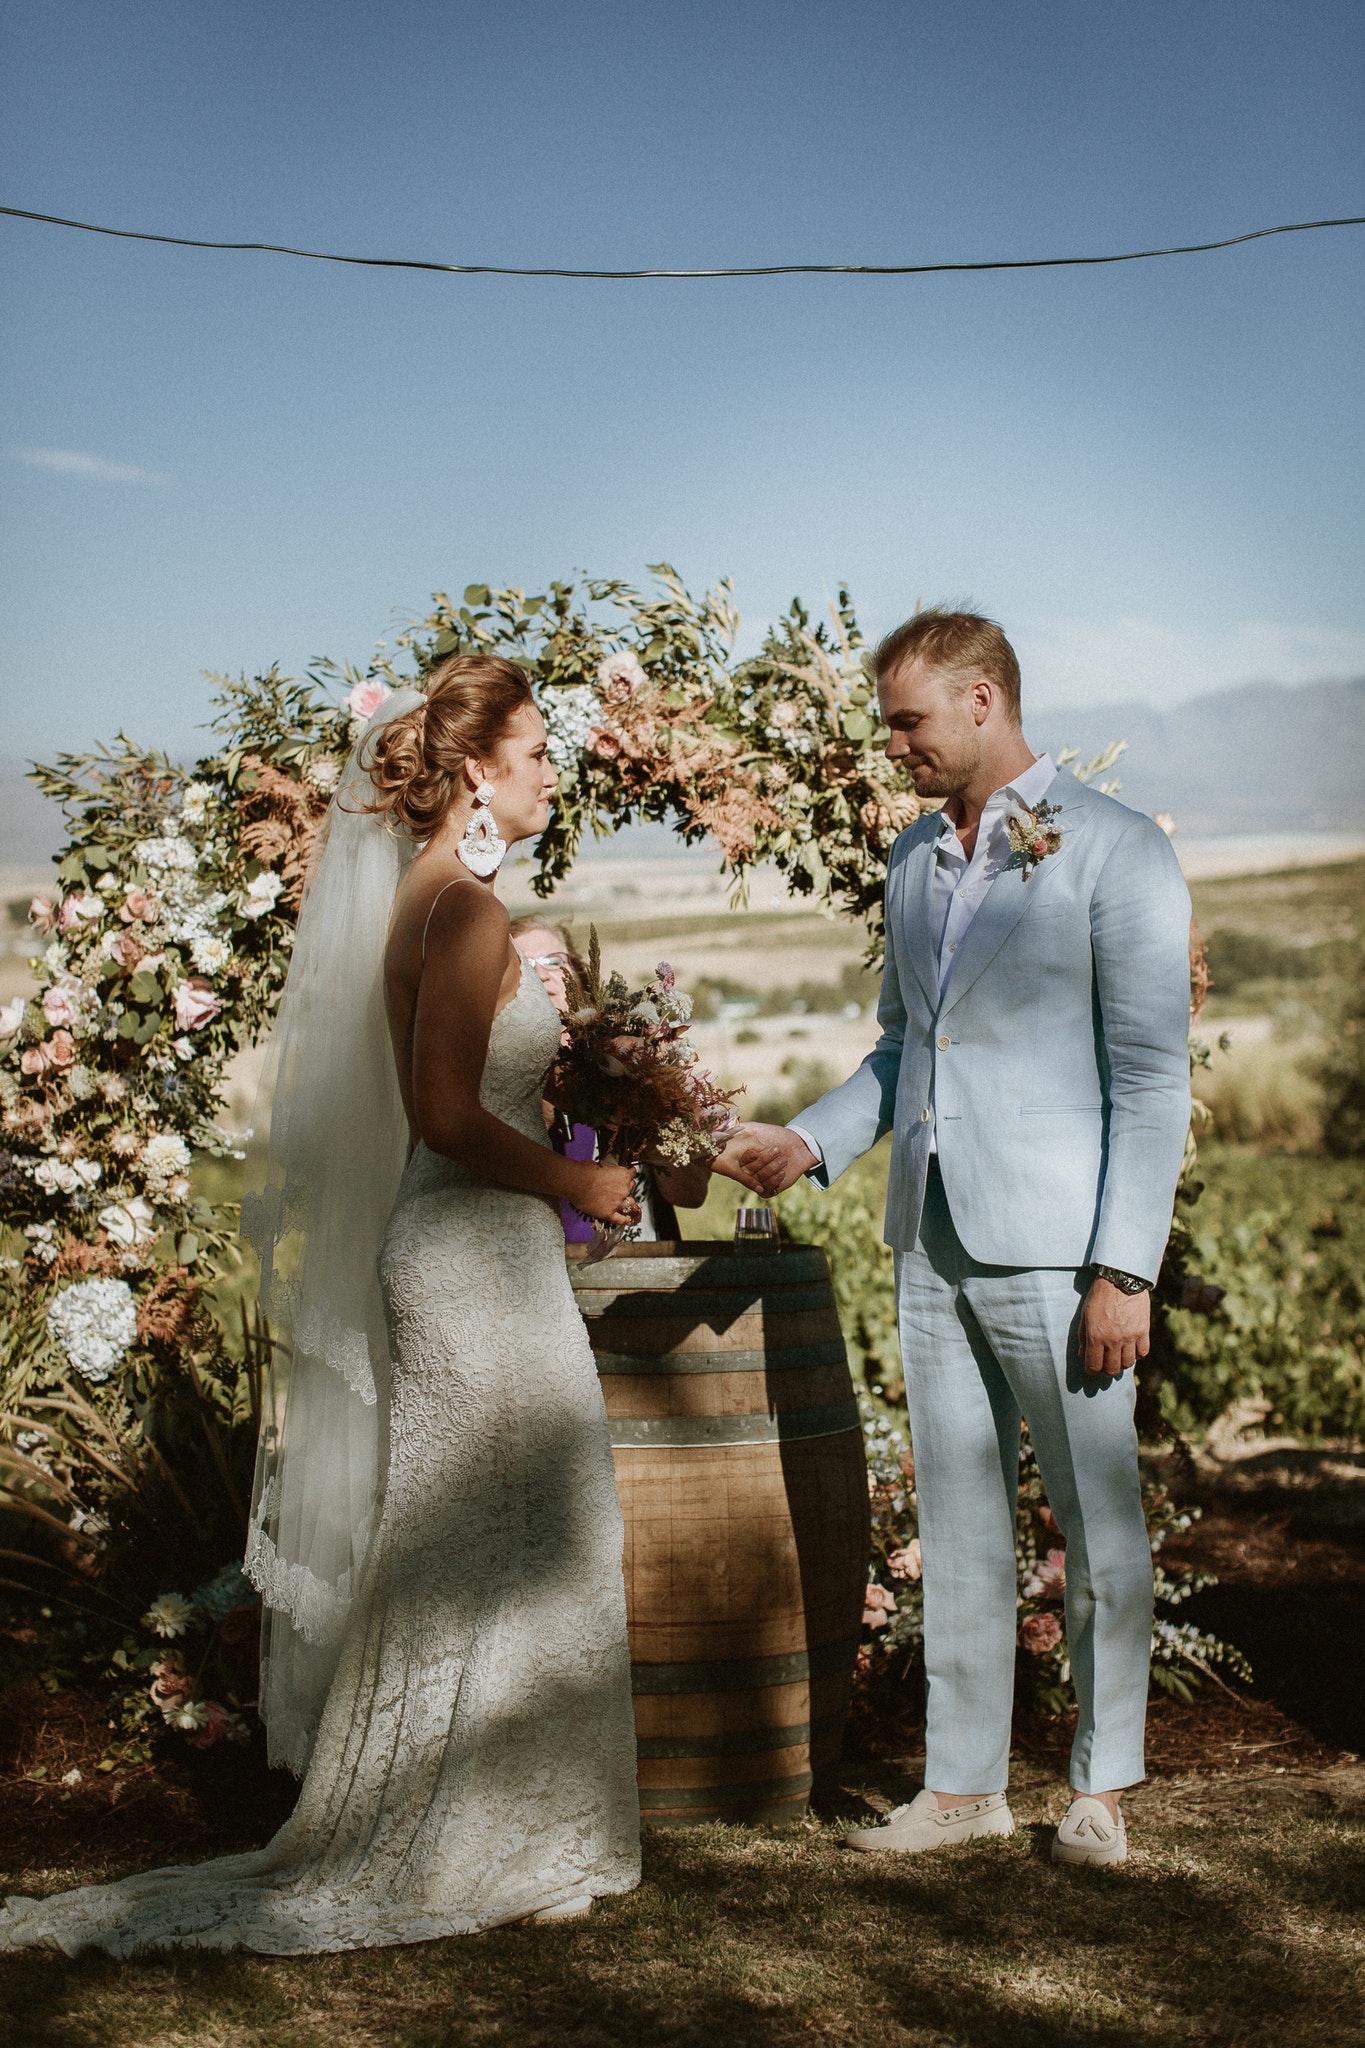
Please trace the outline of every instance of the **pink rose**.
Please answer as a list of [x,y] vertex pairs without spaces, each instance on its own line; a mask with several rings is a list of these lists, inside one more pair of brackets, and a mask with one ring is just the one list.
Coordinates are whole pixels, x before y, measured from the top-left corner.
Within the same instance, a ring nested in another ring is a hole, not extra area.
[[604,729],[597,729],[589,737],[587,750],[601,759],[608,760],[616,759],[621,754],[621,740],[613,733]]
[[99,897],[88,891],[80,895],[67,897],[62,904],[57,923],[62,931],[68,931],[81,922],[95,923],[103,916],[104,905]]
[[1029,1616],[1020,1628],[1018,1639],[1021,1646],[1035,1656],[1040,1656],[1054,1649],[1062,1639],[1062,1626],[1058,1617],[1052,1613]]
[[50,1069],[63,1070],[72,1066],[76,1059],[76,1045],[69,1032],[57,1029],[50,1039],[38,1045],[26,1048],[22,1054],[20,1063],[22,1072],[29,1076],[38,1076]]
[[1041,860],[1048,852],[1048,845],[1046,839],[1040,835],[1034,837],[1030,843],[1030,851]]
[[194,1737],[194,1746],[199,1749],[207,1749],[227,1734],[235,1719],[223,1705],[213,1700],[205,1700],[204,1705],[207,1718]]
[[1031,1579],[1026,1590],[1031,1597],[1039,1597],[1060,1602],[1064,1599],[1066,1582],[1066,1552],[1061,1549],[1050,1549],[1045,1558],[1035,1564]]
[[55,1030],[45,1047],[51,1064],[55,1069],[64,1070],[74,1065],[77,1057],[77,1049],[74,1040],[69,1032],[63,1029]]
[[136,921],[151,921],[154,917],[157,905],[155,899],[149,892],[139,888],[130,888],[126,893],[120,914],[125,923]]
[[362,722],[367,721],[392,693],[388,685],[372,680],[358,683],[354,686],[345,700],[352,717]]
[[49,900],[36,894],[31,901],[28,913],[29,920],[39,932],[45,935],[51,932],[55,927],[57,916],[56,908]]
[[919,1581],[922,1576],[922,1562],[920,1541],[916,1536],[904,1547],[889,1555],[887,1559],[887,1567],[893,1577],[902,1581]]
[[61,987],[51,987],[42,996],[42,1007],[47,1021],[53,1026],[73,1026],[77,1020],[77,1008],[68,990]]
[[177,1027],[182,1030],[196,1030],[211,1022],[220,1012],[222,1006],[212,992],[212,985],[206,978],[196,976],[179,983],[174,992],[174,1007]]
[[121,933],[108,944],[110,956],[130,972],[136,968],[147,952],[140,940],[129,931]]

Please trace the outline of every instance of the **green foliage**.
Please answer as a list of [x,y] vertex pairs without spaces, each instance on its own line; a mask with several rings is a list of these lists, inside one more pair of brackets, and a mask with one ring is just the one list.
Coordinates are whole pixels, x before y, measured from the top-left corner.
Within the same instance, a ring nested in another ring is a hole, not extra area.
[[1335,1157],[1345,1159],[1365,1158],[1365,947],[1358,939],[1347,957],[1342,974],[1329,995],[1324,1022],[1327,1047],[1316,1069],[1322,1091],[1322,1128],[1324,1148]]
[[[1329,1161],[1311,1156],[1267,1156],[1210,1146],[1201,1154],[1197,1174],[1181,1192],[1169,1264],[1179,1276],[1177,1286],[1166,1288],[1156,1363],[1162,1377],[1162,1412],[1181,1430],[1205,1426],[1237,1399],[1265,1400],[1271,1425],[1309,1436],[1358,1436],[1365,1432],[1365,1166],[1356,1161]],[[1196,1276],[1226,1291],[1210,1313],[1181,1305],[1182,1289]]]

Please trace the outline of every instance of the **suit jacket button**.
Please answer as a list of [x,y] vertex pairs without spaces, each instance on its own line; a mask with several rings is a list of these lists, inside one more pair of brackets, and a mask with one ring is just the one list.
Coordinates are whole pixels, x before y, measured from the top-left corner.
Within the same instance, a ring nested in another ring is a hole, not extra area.
[[922,1123],[927,1123],[930,1119],[930,1110],[926,1107],[921,1110],[920,1119]]
[[949,1049],[952,1041],[949,1036],[940,1036],[937,1040],[937,1047],[941,1050]]

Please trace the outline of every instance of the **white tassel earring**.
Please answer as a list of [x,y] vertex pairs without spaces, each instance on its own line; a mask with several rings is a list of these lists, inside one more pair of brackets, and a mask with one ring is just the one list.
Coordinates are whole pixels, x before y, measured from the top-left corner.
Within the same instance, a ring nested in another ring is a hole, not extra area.
[[506,842],[499,836],[491,807],[496,788],[485,779],[474,792],[474,809],[466,825],[463,838],[457,845],[458,856],[473,873],[486,878],[496,872],[506,854]]

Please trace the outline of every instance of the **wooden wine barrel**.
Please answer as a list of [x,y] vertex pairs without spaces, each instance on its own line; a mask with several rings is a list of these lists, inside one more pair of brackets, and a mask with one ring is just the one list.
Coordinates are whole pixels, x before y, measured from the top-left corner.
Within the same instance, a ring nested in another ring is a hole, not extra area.
[[664,1242],[623,1246],[605,1262],[586,1267],[576,1246],[569,1251],[572,1283],[591,1336],[608,1412],[625,1527],[625,1566],[642,1819],[649,1824],[790,1819],[806,1809],[814,1772],[838,1759],[868,1577],[869,1501],[861,1428],[823,1249],[737,1250],[726,1244]]

